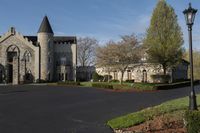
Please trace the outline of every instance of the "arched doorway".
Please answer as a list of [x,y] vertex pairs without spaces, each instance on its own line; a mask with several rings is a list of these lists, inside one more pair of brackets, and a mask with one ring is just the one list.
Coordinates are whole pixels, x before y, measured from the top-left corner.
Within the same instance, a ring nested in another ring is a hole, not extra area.
[[7,56],[7,80],[8,83],[13,83],[14,80],[18,82],[18,77],[19,71],[18,73],[19,69],[18,70],[19,66],[18,68],[19,56],[19,52],[20,52],[18,47],[14,45],[12,45],[8,47],[6,52]]
[[145,70],[141,71],[143,72],[142,76],[143,74],[142,81],[142,82],[146,83],[147,81],[147,71]]

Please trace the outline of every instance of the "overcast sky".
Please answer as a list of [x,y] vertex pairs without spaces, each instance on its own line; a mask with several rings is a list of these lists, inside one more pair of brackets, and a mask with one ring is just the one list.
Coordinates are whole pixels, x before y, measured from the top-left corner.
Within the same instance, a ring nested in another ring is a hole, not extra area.
[[[157,0],[0,0],[0,35],[8,31],[9,27],[14,26],[16,30],[24,35],[36,35],[41,22],[44,16],[47,15],[54,31],[55,35],[75,35],[79,37],[82,36],[88,36],[97,38],[100,42],[102,44],[111,39],[114,40],[119,40],[120,35],[124,35],[134,33],[138,35],[144,35],[150,23],[152,12],[156,5]],[[188,3],[191,2],[193,7],[199,10],[197,14],[193,28],[193,36],[194,48],[200,49],[200,1],[198,0],[167,0],[167,2],[174,8],[176,13],[178,16],[178,20],[184,34],[185,45],[184,45],[187,49],[188,45],[188,34],[187,29],[182,11],[188,7]]]

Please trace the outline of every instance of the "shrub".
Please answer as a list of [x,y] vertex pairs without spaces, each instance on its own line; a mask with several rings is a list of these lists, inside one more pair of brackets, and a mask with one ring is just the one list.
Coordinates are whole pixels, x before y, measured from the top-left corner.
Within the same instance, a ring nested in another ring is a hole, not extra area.
[[134,83],[134,80],[127,80],[124,82],[130,83]]
[[133,88],[140,90],[157,90],[157,86],[156,88],[155,84],[145,83],[133,83]]
[[151,75],[152,80],[153,78],[154,83],[169,83],[170,79],[171,76],[169,75]]
[[96,72],[95,71],[92,75],[93,82],[98,82],[99,80],[102,81],[103,80],[103,76],[100,75]]
[[80,82],[68,81],[64,81],[66,82],[59,82],[56,84],[60,85],[64,85],[75,86],[79,86],[80,84]]
[[109,82],[113,82],[116,83],[121,81],[118,80],[112,80]]
[[199,133],[200,131],[200,111],[186,111],[185,115],[185,119],[187,123],[187,127],[186,125],[188,133]]
[[113,89],[113,85],[105,83],[92,83],[92,87],[102,88],[109,89]]
[[103,77],[103,81],[106,82],[109,80],[107,79],[111,80],[112,78],[112,76],[110,75],[104,75]]
[[[160,84],[156,85],[157,89],[160,90],[165,90],[179,88],[189,86],[191,85],[191,82],[189,81],[183,81],[185,82],[180,82],[168,84]],[[195,80],[194,83],[194,85],[198,85],[199,84],[199,80]]]

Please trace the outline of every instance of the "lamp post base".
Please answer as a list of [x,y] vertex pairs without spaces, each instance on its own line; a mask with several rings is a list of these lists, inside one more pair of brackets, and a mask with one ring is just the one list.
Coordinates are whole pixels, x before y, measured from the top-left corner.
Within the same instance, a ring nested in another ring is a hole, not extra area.
[[189,97],[189,110],[198,110],[196,100],[196,96],[192,93]]

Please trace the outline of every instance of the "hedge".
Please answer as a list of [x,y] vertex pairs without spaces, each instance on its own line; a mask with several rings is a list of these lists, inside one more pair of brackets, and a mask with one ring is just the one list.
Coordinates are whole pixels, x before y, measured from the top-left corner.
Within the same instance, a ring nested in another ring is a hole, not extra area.
[[200,111],[186,111],[185,116],[187,131],[189,133],[200,133]]
[[92,87],[102,88],[109,89],[113,89],[113,85],[104,83],[92,83]]
[[[133,82],[132,87],[139,90],[165,90],[178,88],[190,86],[190,81],[183,81],[185,82],[180,82],[168,84],[164,84],[148,83],[134,83]],[[197,80],[195,81],[194,82],[195,85],[199,84],[199,80]]]
[[132,87],[138,90],[157,90],[157,86],[156,88],[155,84],[147,83],[133,83]]
[[96,72],[95,71],[92,75],[93,82],[95,82],[102,81],[104,77],[100,75]]
[[80,82],[68,81],[64,81],[66,82],[59,82],[56,84],[60,85],[64,85],[75,86],[79,86],[80,84]]
[[[190,83],[190,81],[186,81],[184,82],[180,82],[168,84],[162,84],[156,85],[157,90],[165,90],[178,88],[190,86],[191,81]],[[195,85],[199,84],[199,80],[197,80],[195,81],[194,82]]]

